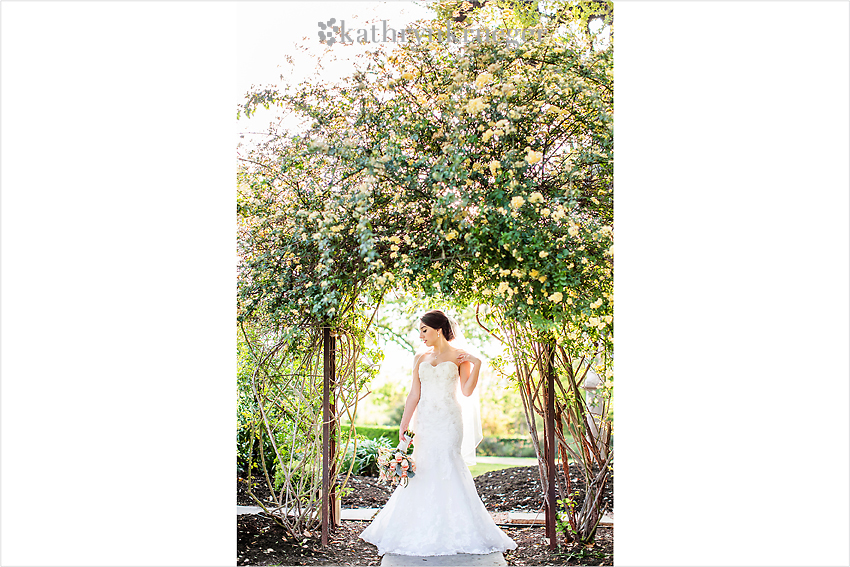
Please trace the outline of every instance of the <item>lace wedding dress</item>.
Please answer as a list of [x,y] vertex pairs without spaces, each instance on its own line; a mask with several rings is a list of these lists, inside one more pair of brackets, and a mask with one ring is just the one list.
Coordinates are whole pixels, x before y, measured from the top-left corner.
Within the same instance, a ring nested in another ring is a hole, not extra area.
[[385,506],[359,537],[377,546],[380,556],[386,553],[421,556],[450,555],[459,553],[484,554],[517,548],[517,544],[497,526],[479,498],[471,475],[461,455],[461,446],[463,434],[461,408],[458,397],[458,366],[450,360],[434,365],[424,362],[419,365],[420,395],[413,426],[415,432],[413,457],[416,462],[416,474],[405,487],[398,485]]

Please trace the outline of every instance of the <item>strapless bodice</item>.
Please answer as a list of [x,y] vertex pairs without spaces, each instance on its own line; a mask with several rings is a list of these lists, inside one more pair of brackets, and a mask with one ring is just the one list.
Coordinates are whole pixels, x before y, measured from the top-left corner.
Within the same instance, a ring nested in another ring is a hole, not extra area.
[[423,361],[419,365],[419,375],[421,390],[420,405],[423,401],[427,404],[438,404],[457,400],[457,386],[459,375],[457,365],[451,361],[446,361],[433,365]]

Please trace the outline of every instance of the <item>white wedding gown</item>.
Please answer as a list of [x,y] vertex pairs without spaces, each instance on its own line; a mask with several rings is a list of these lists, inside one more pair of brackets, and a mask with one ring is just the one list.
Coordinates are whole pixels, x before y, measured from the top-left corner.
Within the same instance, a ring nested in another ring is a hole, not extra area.
[[421,556],[450,555],[459,553],[484,554],[517,548],[517,544],[496,525],[477,494],[473,479],[461,455],[461,445],[463,434],[461,407],[457,398],[458,368],[454,362],[446,361],[434,366],[426,362],[419,365],[420,397],[414,421],[414,459],[416,463],[416,474],[405,487],[398,485],[385,506],[359,537],[377,546],[380,556],[386,553]]

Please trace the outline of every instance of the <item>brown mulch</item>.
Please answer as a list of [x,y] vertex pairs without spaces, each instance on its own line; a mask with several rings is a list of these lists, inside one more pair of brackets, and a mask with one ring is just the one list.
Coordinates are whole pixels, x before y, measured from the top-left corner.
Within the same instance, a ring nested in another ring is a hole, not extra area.
[[377,548],[357,537],[368,524],[364,522],[352,521],[343,521],[331,534],[327,548],[322,548],[320,531],[316,531],[302,541],[291,538],[267,516],[258,514],[237,515],[237,548],[238,552],[237,565],[380,565],[381,557],[377,555]]
[[[345,521],[332,531],[328,547],[322,549],[320,532],[311,533],[304,541],[298,541],[289,536],[269,518],[263,514],[238,516],[238,565],[379,565],[381,559],[375,546],[357,538],[369,522]],[[599,526],[594,544],[590,548],[570,551],[562,541],[558,551],[551,551],[544,539],[544,527],[538,526],[503,526],[502,530],[518,544],[518,548],[504,553],[508,565],[613,565],[613,528]],[[538,512],[542,504],[539,474],[536,466],[504,469],[485,473],[474,478],[478,493],[488,510],[493,512],[514,511]],[[391,492],[386,486],[378,482],[376,477],[350,476],[347,485],[353,489],[341,502],[343,508],[379,508],[386,504]],[[257,505],[248,495],[246,480],[237,479],[237,505]],[[613,472],[603,492],[603,505],[608,511],[613,510]],[[570,464],[571,490],[578,490],[583,493],[583,480],[575,465]],[[269,489],[256,476],[254,493],[264,500],[270,497]]]
[[[332,531],[327,548],[322,548],[320,533],[313,533],[303,541],[288,538],[280,527],[263,515],[247,515],[238,515],[238,552],[237,565],[352,565],[375,566],[380,565],[381,559],[375,546],[358,538],[368,523],[356,521],[344,521]],[[543,526],[518,526],[500,528],[517,543],[517,549],[504,552],[508,566],[556,565],[613,565],[613,527],[599,527],[593,547],[570,553],[564,545],[557,551],[550,550],[544,538]]]

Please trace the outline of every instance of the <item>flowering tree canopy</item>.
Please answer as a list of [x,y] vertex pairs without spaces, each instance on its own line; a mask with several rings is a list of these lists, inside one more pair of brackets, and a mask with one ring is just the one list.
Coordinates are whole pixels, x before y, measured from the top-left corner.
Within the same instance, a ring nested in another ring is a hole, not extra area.
[[391,52],[381,48],[366,53],[363,64],[342,84],[326,84],[318,80],[253,91],[240,111],[250,115],[258,105],[275,105],[311,121],[311,127],[299,133],[273,132],[268,141],[245,157],[241,178],[238,211],[241,219],[240,318],[262,313],[268,318],[309,317],[328,322],[342,316],[358,298],[376,300],[387,287],[401,286],[424,294],[450,296],[455,302],[503,305],[506,315],[548,327],[580,326],[583,334],[609,336],[612,319],[613,194],[612,49],[580,50],[571,36],[547,29],[545,33],[518,46],[480,40],[461,45],[438,40],[409,41]]

